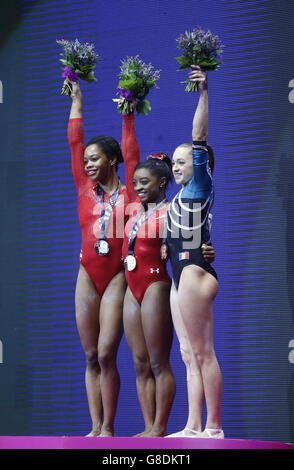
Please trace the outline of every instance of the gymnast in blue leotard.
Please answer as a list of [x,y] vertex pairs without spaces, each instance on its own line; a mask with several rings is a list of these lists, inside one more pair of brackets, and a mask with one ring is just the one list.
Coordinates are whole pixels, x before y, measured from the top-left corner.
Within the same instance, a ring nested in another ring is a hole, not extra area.
[[[210,210],[212,206],[214,195],[212,179],[212,161],[209,157],[206,141],[208,130],[208,91],[206,75],[199,67],[193,66],[189,76],[190,80],[199,83],[199,99],[193,121],[192,136],[193,144],[184,144],[175,149],[172,161],[175,180],[182,188],[171,203],[168,211],[166,229],[166,244],[172,267],[173,279],[170,299],[173,322],[179,340],[182,357],[186,367],[189,411],[187,423],[184,429],[166,437],[224,438],[220,414],[222,379],[213,344],[213,319],[212,304],[218,290],[218,283],[215,271],[203,258],[200,247],[202,243],[210,243]],[[204,400],[206,400],[207,418],[205,427],[202,431],[202,415]],[[164,258],[164,249],[161,254]]]
[[[192,265],[196,265],[200,267],[211,274],[217,279],[216,273],[212,266],[204,259],[201,248],[202,243],[209,244],[210,240],[211,215],[210,210],[213,204],[214,194],[211,172],[208,159],[208,150],[206,141],[194,141],[192,145],[192,159],[194,174],[188,183],[182,187],[182,188],[172,201],[167,212],[166,231],[166,240],[169,250],[169,256],[172,266],[174,285],[178,289],[181,273],[185,266]],[[184,144],[188,151],[191,152],[191,144]]]

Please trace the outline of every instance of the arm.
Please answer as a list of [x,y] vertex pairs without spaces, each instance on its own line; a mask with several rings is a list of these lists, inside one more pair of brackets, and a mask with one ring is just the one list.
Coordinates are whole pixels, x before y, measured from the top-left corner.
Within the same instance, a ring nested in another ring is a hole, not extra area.
[[208,134],[208,89],[206,77],[206,73],[197,66],[192,66],[192,70],[189,74],[189,79],[193,82],[198,82],[200,95],[193,120],[192,133],[193,145],[192,150],[194,171],[193,184],[191,188],[194,197],[206,198],[209,196],[212,186],[212,181],[211,176],[207,170],[207,164],[208,158],[206,145],[206,141]]
[[72,170],[74,179],[77,187],[86,182],[88,179],[84,171],[84,133],[82,115],[82,96],[80,88],[77,83],[71,82],[72,88],[72,92],[71,96],[72,102],[69,119],[68,128],[68,140],[71,151],[72,157]]
[[129,198],[129,202],[133,202],[137,200],[137,196],[134,190],[133,182],[133,178],[135,166],[139,163],[140,157],[140,152],[139,147],[136,136],[135,130],[134,113],[123,117],[122,135],[121,144],[121,148],[124,160],[125,165],[126,183],[127,193]]
[[206,141],[208,133],[208,89],[207,85],[206,74],[198,66],[193,66],[192,70],[189,75],[190,81],[199,83],[199,92],[200,94],[198,104],[194,115],[192,133],[192,137],[193,141]]

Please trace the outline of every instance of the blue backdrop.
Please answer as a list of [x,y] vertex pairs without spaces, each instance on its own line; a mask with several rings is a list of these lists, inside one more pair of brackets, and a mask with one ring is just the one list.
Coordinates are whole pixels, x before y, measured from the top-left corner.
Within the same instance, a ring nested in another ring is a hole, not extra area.
[[[115,96],[121,59],[136,54],[162,71],[159,86],[150,93],[152,110],[148,117],[136,116],[136,129],[142,157],[162,150],[170,155],[177,144],[191,140],[191,125],[197,98],[194,94],[184,92],[185,73],[177,71],[176,38],[186,30],[199,25],[219,35],[225,45],[223,67],[209,74],[210,109],[209,142],[215,149],[216,165],[214,176],[216,189],[213,225],[213,242],[216,252],[215,268],[219,275],[220,289],[215,304],[215,346],[223,374],[224,383],[222,412],[223,426],[228,437],[294,442],[294,334],[293,330],[294,314],[293,281],[294,271],[294,244],[292,240],[294,171],[293,154],[293,112],[292,85],[294,6],[290,0],[275,1],[149,0],[24,1],[7,2],[2,28],[0,55],[1,67],[0,78],[3,91],[0,102],[1,154],[1,216],[3,223],[1,238],[1,313],[0,326],[1,434],[58,435],[85,435],[90,425],[84,382],[84,358],[75,324],[74,307],[74,289],[79,264],[80,234],[66,131],[71,100],[60,95],[61,76],[57,38],[94,42],[101,59],[96,69],[97,83],[83,86],[86,139],[101,133],[112,135],[120,141],[121,119],[112,100]],[[143,422],[136,394],[135,381],[130,352],[123,337],[118,356],[118,366],[121,377],[121,390],[116,421],[116,435],[130,436],[142,430]],[[186,422],[187,410],[185,372],[175,337],[171,358],[177,384],[177,393],[168,424],[168,433],[182,428]],[[173,185],[168,193],[170,197],[178,190]]]

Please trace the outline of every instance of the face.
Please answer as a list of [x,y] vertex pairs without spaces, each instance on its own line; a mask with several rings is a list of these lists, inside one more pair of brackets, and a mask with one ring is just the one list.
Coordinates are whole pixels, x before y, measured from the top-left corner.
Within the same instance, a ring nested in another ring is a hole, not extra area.
[[176,183],[185,186],[189,182],[192,177],[194,173],[192,157],[192,149],[184,146],[179,146],[175,151],[173,155],[172,162],[172,168],[174,177]]
[[96,143],[88,146],[85,150],[84,155],[84,168],[85,172],[93,182],[94,181],[98,180],[102,182],[106,181],[110,173],[111,169],[115,162],[115,160],[109,160],[100,147]]
[[133,179],[134,188],[142,204],[153,203],[158,201],[162,196],[164,192],[164,188],[165,184],[164,182],[164,178],[159,178],[151,173],[147,168],[140,168],[135,171]]

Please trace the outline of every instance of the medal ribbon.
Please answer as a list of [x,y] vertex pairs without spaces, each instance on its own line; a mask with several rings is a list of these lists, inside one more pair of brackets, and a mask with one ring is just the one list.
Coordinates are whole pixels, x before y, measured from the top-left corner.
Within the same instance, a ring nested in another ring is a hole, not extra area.
[[114,192],[110,197],[107,207],[104,210],[103,197],[104,191],[97,184],[97,195],[98,201],[100,205],[99,228],[100,228],[99,240],[104,239],[106,239],[106,234],[109,223],[110,218],[119,193],[120,185],[120,179],[116,188]]
[[[143,208],[139,211],[137,215],[132,217],[132,227],[129,234],[128,253],[128,255],[133,255],[134,251],[134,245],[137,234],[139,230],[139,229],[142,225],[151,215],[154,212],[163,206],[167,201],[167,199],[165,198],[149,210],[146,213],[144,210]],[[146,216],[141,217],[143,216],[144,211]]]

